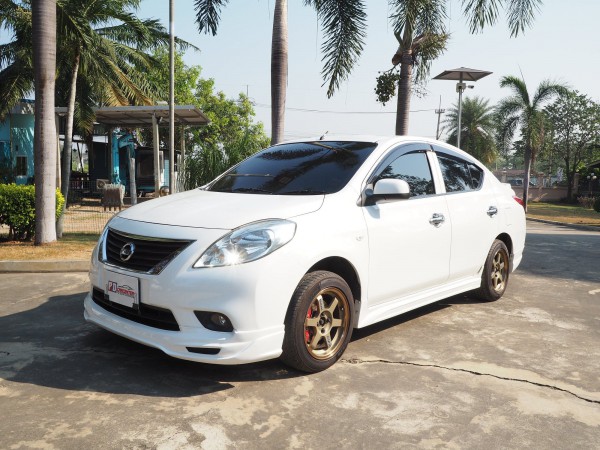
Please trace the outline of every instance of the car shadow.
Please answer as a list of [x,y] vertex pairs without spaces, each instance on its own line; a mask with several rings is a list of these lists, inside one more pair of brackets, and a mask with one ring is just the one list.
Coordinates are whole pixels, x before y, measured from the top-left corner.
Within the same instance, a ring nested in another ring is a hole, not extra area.
[[[208,394],[233,388],[235,383],[277,380],[299,377],[307,374],[288,368],[277,360],[234,366],[205,364],[172,358],[161,351],[123,338],[84,321],[83,316],[83,301],[86,293],[51,297],[36,308],[0,318],[0,376],[10,381],[72,391],[169,397],[188,397]],[[447,308],[455,304],[474,301],[465,297],[457,296],[419,309],[354,332],[353,341],[360,340],[379,332],[400,325],[427,314]]]
[[366,327],[354,330],[352,336],[351,342],[365,339],[380,332],[388,330],[391,328],[405,324],[411,321],[436,312],[441,311],[456,305],[480,303],[487,303],[487,301],[481,300],[467,293],[454,296],[439,301],[416,309],[408,312],[374,324]]
[[103,330],[83,320],[83,300],[86,293],[51,297],[44,303],[33,309],[6,316],[0,317],[0,377],[11,381],[73,391],[85,391],[148,396],[185,397],[207,394],[232,388],[234,383],[241,382],[284,379],[301,375],[283,365],[277,360],[237,366],[225,366],[196,363],[172,358],[160,351],[134,342]]

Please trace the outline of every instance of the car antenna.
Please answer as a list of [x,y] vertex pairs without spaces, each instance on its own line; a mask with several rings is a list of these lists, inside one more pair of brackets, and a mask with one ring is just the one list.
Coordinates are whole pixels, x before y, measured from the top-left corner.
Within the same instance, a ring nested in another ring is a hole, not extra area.
[[329,131],[327,131],[318,139],[322,141],[326,135],[327,135]]

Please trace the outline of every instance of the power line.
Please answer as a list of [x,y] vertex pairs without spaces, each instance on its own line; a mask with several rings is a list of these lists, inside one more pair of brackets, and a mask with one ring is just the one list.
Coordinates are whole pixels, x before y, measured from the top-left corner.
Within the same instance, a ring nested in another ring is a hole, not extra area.
[[[287,107],[286,110],[300,112],[320,113],[335,114],[396,114],[396,111],[343,111],[321,110],[313,109],[295,108]],[[435,107],[431,109],[426,109],[414,110],[408,111],[412,113],[421,112],[426,112],[435,111]],[[254,106],[258,107],[267,108],[271,108],[271,105],[265,104],[255,103]]]

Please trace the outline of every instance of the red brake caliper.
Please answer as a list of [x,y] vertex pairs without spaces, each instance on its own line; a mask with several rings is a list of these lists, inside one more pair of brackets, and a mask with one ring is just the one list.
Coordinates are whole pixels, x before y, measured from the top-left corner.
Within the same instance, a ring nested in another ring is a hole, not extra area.
[[[310,333],[308,329],[305,329],[305,342],[308,344],[310,341],[310,337],[311,339]],[[309,309],[307,313],[307,318],[309,318],[309,320],[312,316],[312,307],[309,307]]]

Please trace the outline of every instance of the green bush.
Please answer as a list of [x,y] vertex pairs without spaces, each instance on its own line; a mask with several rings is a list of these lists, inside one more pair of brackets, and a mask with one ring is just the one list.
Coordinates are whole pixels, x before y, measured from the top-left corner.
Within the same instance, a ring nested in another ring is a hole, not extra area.
[[[20,240],[28,240],[32,238],[35,232],[35,190],[34,186],[28,185],[4,184],[0,184],[0,225],[5,225],[9,226],[9,238]],[[64,198],[58,189],[56,191],[56,220],[60,216],[64,202]]]
[[597,197],[595,201],[593,206],[595,211],[600,213],[600,196],[598,197]]

